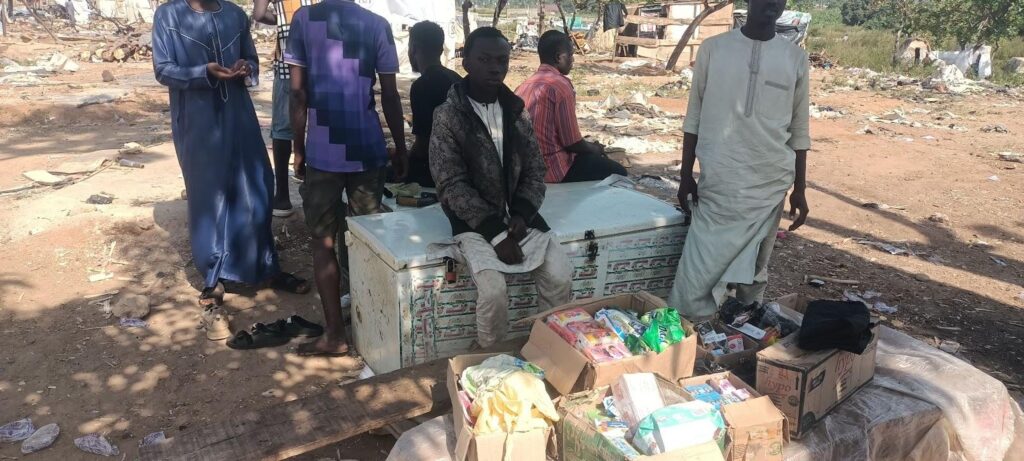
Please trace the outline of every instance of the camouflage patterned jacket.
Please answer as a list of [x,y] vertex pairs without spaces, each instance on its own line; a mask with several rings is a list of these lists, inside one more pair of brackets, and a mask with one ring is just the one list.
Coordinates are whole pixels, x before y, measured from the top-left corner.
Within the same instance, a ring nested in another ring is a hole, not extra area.
[[499,161],[497,150],[486,127],[469,102],[466,89],[467,81],[463,80],[452,86],[446,102],[435,110],[429,153],[430,168],[436,183],[440,202],[451,223],[453,235],[468,232],[477,232],[489,241],[507,229],[506,221],[510,216],[521,215],[528,227],[547,232],[550,228],[538,212],[544,199],[546,188],[544,181],[546,166],[540,153],[531,121],[522,100],[506,87],[502,85],[498,100],[503,110],[504,134],[504,161]]

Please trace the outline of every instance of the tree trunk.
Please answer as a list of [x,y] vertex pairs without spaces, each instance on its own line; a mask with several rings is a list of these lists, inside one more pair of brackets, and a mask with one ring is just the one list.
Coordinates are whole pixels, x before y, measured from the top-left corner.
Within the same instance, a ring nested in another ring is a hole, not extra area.
[[471,0],[465,0],[462,5],[462,20],[464,36],[464,43],[468,41],[468,37],[470,33],[469,10],[473,7]]
[[702,11],[693,19],[683,36],[680,39],[668,60],[665,68],[670,71],[674,71],[677,63],[682,53],[685,49],[699,24],[709,16],[723,9],[727,6],[732,4],[734,0],[724,0],[712,6],[705,0]]
[[509,0],[499,0],[495,8],[494,15],[492,21],[492,27],[497,27],[498,25],[499,19],[503,10],[507,4]]
[[564,11],[562,7],[561,0],[555,0],[555,4],[558,10],[560,18],[563,22],[563,30],[566,35],[570,34],[569,24],[567,23]]
[[543,34],[546,28],[545,25],[545,10],[544,12],[545,4],[545,0],[538,0],[538,36]]

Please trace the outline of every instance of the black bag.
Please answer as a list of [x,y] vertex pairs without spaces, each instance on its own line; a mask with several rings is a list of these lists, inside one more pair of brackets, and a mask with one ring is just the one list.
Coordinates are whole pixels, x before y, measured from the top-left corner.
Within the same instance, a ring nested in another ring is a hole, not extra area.
[[815,351],[829,349],[838,349],[858,354],[862,354],[872,339],[870,314],[865,304],[858,302],[824,301],[813,301],[808,306],[804,314],[803,322],[798,333],[798,346],[803,349]]

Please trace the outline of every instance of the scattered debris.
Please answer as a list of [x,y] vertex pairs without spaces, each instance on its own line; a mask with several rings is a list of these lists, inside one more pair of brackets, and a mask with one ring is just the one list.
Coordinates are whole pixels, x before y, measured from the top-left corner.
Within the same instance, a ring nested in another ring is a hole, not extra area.
[[1000,179],[997,175],[993,175],[987,178],[989,181],[996,182],[1000,181]]
[[148,328],[148,322],[137,318],[127,318],[123,317],[119,319],[119,326],[123,328]]
[[813,67],[825,69],[829,69],[836,66],[836,60],[830,57],[824,52],[814,52],[809,54],[809,59],[810,63]]
[[159,431],[147,435],[140,441],[139,446],[144,447],[152,446],[161,444],[167,441],[164,431]]
[[119,160],[118,164],[123,167],[141,169],[145,168],[145,164],[140,162],[139,162],[123,158]]
[[271,398],[280,398],[284,397],[284,392],[279,389],[270,389],[260,394],[264,397]]
[[990,258],[993,262],[1002,267],[1007,267],[1008,263],[1004,260],[1000,258],[994,256],[990,256]]
[[102,81],[105,82],[109,83],[110,82],[114,82],[116,79],[113,73],[109,70],[104,70],[102,73]]
[[1000,152],[996,154],[1002,161],[1018,163],[1024,163],[1024,155],[1019,153],[1011,152]]
[[881,293],[873,291],[866,291],[862,293],[857,291],[848,290],[844,292],[844,300],[855,302],[860,302],[870,309],[881,314],[888,315],[894,314],[898,312],[898,308],[894,306],[890,306],[880,300]]
[[83,108],[88,106],[106,104],[116,102],[126,95],[126,93],[119,93],[115,94],[111,93],[101,93],[87,96],[81,99],[76,106],[78,108]]
[[961,344],[955,341],[946,340],[942,340],[938,347],[941,351],[951,354],[956,354],[962,348]]
[[856,132],[856,134],[876,134],[875,132],[870,125],[866,125]]
[[19,420],[0,426],[0,443],[16,442],[24,440],[28,438],[35,432],[35,428],[30,418],[26,418]]
[[135,294],[125,294],[111,307],[111,312],[114,316],[135,319],[141,319],[148,315],[150,311],[150,300],[147,296]]
[[130,142],[124,144],[122,148],[118,152],[118,154],[124,156],[128,156],[141,154],[145,152],[145,148],[141,144],[134,142]]
[[932,278],[928,275],[924,273],[916,273],[912,275],[917,281],[924,282],[930,282]]
[[55,423],[51,423],[40,428],[36,431],[22,443],[21,450],[22,454],[28,454],[43,450],[51,446],[60,434],[59,426]]
[[863,245],[873,246],[894,255],[901,255],[910,256],[915,254],[914,252],[908,249],[901,248],[891,244],[865,239],[857,239],[856,243]]
[[826,282],[822,280],[818,279],[811,279],[806,283],[811,286],[816,288],[820,288],[826,286]]
[[813,102],[810,106],[809,111],[811,117],[817,119],[835,119],[840,118],[846,115],[845,111],[829,106],[819,106]]
[[1004,125],[1000,124],[992,124],[990,125],[986,125],[982,127],[981,131],[988,133],[1003,133],[1001,134],[1009,133],[1009,131]]
[[49,173],[49,172],[42,170],[32,170],[21,173],[24,177],[38,184],[52,186],[62,184],[69,179],[65,177],[59,177]]
[[947,331],[960,331],[961,329],[960,327],[944,326],[937,326],[936,328]]
[[104,272],[102,273],[93,274],[88,277],[88,281],[91,283],[95,283],[112,279],[114,275],[109,272]]
[[863,204],[862,203],[862,208],[885,210],[893,209],[894,210],[905,211],[906,207],[901,205],[893,206],[888,205],[883,203],[868,202]]
[[92,194],[86,201],[87,204],[104,205],[111,204],[115,198],[114,195],[106,193]]
[[118,455],[120,453],[117,447],[111,444],[104,436],[97,434],[91,434],[74,439],[74,443],[79,449],[88,453],[109,457]]
[[857,280],[847,279],[842,279],[830,277],[814,275],[805,275],[804,277],[805,283],[810,282],[813,286],[813,281],[816,280],[823,282],[832,283],[842,285],[859,285],[863,282]]
[[948,216],[942,213],[935,213],[929,216],[928,220],[935,223],[947,223],[949,220]]

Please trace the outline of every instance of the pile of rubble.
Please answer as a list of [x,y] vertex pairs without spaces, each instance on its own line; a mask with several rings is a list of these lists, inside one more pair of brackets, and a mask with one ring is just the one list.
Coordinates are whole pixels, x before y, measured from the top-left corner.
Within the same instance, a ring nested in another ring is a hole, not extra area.
[[614,96],[610,96],[600,103],[579,103],[577,110],[580,122],[583,128],[592,131],[601,131],[617,136],[642,137],[652,135],[681,136],[680,129],[682,116],[665,112],[653,104],[649,103],[646,96],[642,93],[637,92],[632,95],[628,101],[621,101]]

